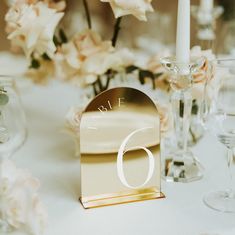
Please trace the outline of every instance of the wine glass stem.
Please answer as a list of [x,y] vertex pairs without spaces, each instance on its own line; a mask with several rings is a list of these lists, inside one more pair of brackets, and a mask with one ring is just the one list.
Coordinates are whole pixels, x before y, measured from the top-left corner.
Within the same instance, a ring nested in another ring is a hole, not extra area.
[[233,198],[234,196],[234,191],[232,186],[233,184],[233,177],[232,166],[233,168],[232,164],[233,166],[234,156],[233,150],[232,148],[228,148],[227,151],[227,161],[229,173],[229,185],[230,183],[228,190],[228,196],[229,198]]

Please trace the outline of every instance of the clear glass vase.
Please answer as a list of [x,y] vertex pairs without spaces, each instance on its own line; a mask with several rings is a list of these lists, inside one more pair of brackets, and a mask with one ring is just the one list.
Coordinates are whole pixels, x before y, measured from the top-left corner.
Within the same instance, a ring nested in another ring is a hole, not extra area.
[[[26,130],[26,124],[24,112],[18,95],[14,81],[11,77],[7,76],[0,75],[0,164],[4,161],[9,159],[15,151],[19,149],[23,144],[26,138],[27,131]],[[5,234],[12,231],[13,228],[9,218],[9,213],[4,206],[4,199],[5,195],[4,186],[7,188],[4,184],[8,184],[4,180],[0,181],[1,186],[0,195],[1,206],[0,209],[0,230],[1,234]]]
[[27,132],[26,125],[26,121],[24,112],[15,83],[13,78],[6,76],[0,75],[0,160],[7,159],[17,150],[22,146],[26,138]]
[[192,93],[191,89],[192,85],[192,74],[196,72],[203,64],[205,60],[202,58],[193,59],[190,63],[186,64],[178,63],[175,58],[171,57],[161,59],[162,63],[168,71],[172,74],[170,82],[173,89],[171,97],[171,102],[173,115],[174,125],[174,145],[170,146],[170,150],[164,160],[164,165],[162,174],[166,181],[175,182],[189,182],[201,179],[203,175],[203,167],[195,157],[191,151],[188,147],[189,131],[191,121],[192,103]]

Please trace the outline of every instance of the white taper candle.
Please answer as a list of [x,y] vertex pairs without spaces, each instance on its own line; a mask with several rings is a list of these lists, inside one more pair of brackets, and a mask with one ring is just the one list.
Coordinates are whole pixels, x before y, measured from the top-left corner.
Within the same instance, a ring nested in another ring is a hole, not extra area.
[[176,59],[178,63],[185,63],[185,64],[189,63],[190,59],[190,0],[178,0],[178,8],[177,27],[176,47]]

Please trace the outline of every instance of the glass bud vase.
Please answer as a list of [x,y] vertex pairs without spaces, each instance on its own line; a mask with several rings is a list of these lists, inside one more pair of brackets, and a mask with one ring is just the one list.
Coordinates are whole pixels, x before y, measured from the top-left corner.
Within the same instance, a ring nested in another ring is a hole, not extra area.
[[[1,174],[0,179],[0,234],[7,234],[14,230],[12,222],[12,216],[17,216],[16,211],[9,211],[8,201],[11,197],[13,183],[6,177],[10,177],[12,173],[16,174],[10,170],[6,175],[3,168],[3,162],[8,161],[15,151],[17,151],[23,144],[26,138],[27,131],[26,130],[26,124],[24,112],[15,85],[13,78],[8,76],[0,75],[0,164],[1,168],[0,170]],[[12,179],[14,181],[15,174]]]
[[188,147],[189,129],[190,124],[191,120],[192,102],[192,94],[191,90],[192,82],[192,74],[194,73],[201,67],[205,60],[203,58],[192,60],[192,62],[187,64],[178,63],[175,58],[167,57],[169,58],[163,58],[161,61],[165,68],[172,73],[170,83],[173,90],[171,97],[171,102],[173,115],[174,127],[174,132],[175,146],[170,146],[170,150],[164,160],[163,174],[163,178],[167,181],[174,182],[189,182],[201,179],[203,175],[203,167],[195,157],[191,151]]
[[13,78],[9,76],[0,75],[0,161],[7,159],[12,156],[14,152],[15,152],[23,145],[27,135],[27,132],[25,116],[15,83]]

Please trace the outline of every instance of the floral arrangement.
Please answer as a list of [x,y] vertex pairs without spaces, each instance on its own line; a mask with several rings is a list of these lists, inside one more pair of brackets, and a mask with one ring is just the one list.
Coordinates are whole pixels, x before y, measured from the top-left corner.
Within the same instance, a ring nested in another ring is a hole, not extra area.
[[[92,21],[87,0],[82,0],[87,21],[87,29],[77,33],[70,38],[67,37],[63,29],[58,29],[60,20],[63,18],[66,5],[66,0],[8,0],[10,8],[5,17],[7,25],[6,29],[10,40],[14,49],[21,48],[30,62],[30,66],[27,75],[36,82],[45,82],[50,78],[54,78],[75,83],[83,87],[89,87],[90,98],[113,86],[112,82],[119,79],[121,83],[128,84],[132,86],[145,91],[155,100],[156,98],[156,89],[167,93],[171,90],[170,83],[171,76],[160,63],[160,58],[164,55],[155,55],[140,62],[133,53],[127,48],[121,48],[117,47],[118,38],[121,27],[122,18],[127,15],[131,15],[142,21],[147,21],[146,12],[153,12],[152,0],[100,0],[101,4],[105,3],[109,3],[116,19],[113,29],[113,34],[111,40],[104,40],[92,27]],[[193,94],[194,103],[192,111],[193,115],[198,113],[198,105],[196,100],[203,96],[205,79],[208,69],[208,61],[215,58],[211,51],[202,51],[200,47],[194,47],[191,52],[192,56],[204,56],[206,59],[201,69],[194,75]],[[81,113],[84,107],[84,102],[78,107],[72,107],[67,116],[67,131],[77,139],[79,136],[79,125]],[[162,120],[171,120],[163,116],[169,115],[169,103],[159,105],[160,110],[164,110]],[[165,126],[172,126],[167,124]]]
[[[30,66],[27,74],[36,82],[43,82],[49,78],[55,78],[67,81],[71,81],[82,86],[89,86],[93,87],[94,95],[109,88],[111,79],[117,74],[123,73],[128,74],[136,73],[141,86],[150,81],[153,89],[157,88],[169,90],[169,75],[164,69],[159,60],[161,55],[154,56],[143,63],[139,64],[133,53],[128,48],[117,48],[116,46],[123,16],[132,15],[142,21],[147,21],[146,12],[153,12],[153,8],[151,4],[152,0],[132,0],[128,1],[118,0],[100,0],[101,3],[109,3],[116,19],[114,27],[112,40],[103,40],[101,36],[96,31],[92,29],[92,21],[87,0],[82,0],[87,21],[87,29],[77,33],[69,39],[66,35],[63,29],[58,29],[59,22],[63,18],[66,5],[66,0],[8,0],[9,9],[5,17],[6,23],[6,31],[14,49],[21,49],[25,53],[26,57],[30,62]],[[198,49],[192,49],[192,55],[197,51],[197,55],[201,55],[206,54]]]
[[[162,135],[170,134],[170,132],[173,128],[173,118],[171,112],[170,100],[159,102],[159,96],[165,96],[164,93],[168,93],[170,89],[169,81],[171,76],[166,72],[162,66],[159,61],[159,57],[155,56],[146,61],[145,68],[148,68],[153,73],[157,74],[158,73],[162,75],[157,79],[155,80],[153,87],[158,88],[158,92],[160,89],[160,93],[159,95],[155,89],[149,89],[149,86],[143,85],[137,85],[132,82],[131,86],[139,89],[146,92],[156,103],[156,105],[159,111],[161,122],[161,131]],[[200,46],[196,46],[191,49],[191,57],[204,57],[205,61],[199,71],[193,75],[193,80],[194,82],[192,88],[193,103],[192,108],[192,115],[198,116],[199,112],[199,107],[204,98],[205,92],[205,83],[208,82],[207,88],[208,92],[207,91],[209,102],[211,102],[214,98],[215,92],[214,92],[220,81],[220,76],[215,76],[215,72],[215,68],[209,68],[209,61],[215,60],[215,56],[211,50],[201,50]],[[79,147],[80,125],[81,118],[84,107],[82,105],[79,107],[72,107],[69,111],[66,116],[66,131],[72,136],[75,141],[76,151],[76,155],[79,155]],[[196,142],[200,138],[202,134],[198,126],[194,126],[193,123],[190,128],[190,136],[189,140],[191,144]],[[207,80],[207,77],[210,77],[210,80]],[[145,78],[146,83],[147,78]],[[218,74],[217,70],[216,74]]]
[[31,176],[27,171],[21,169],[17,169],[13,162],[9,161],[3,161],[0,165],[0,230],[5,233],[14,229],[21,231],[28,234],[36,235],[40,235],[44,230],[46,224],[47,218],[47,214],[42,203],[39,199],[37,193],[39,186],[39,181]]

